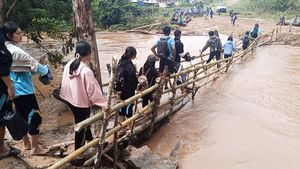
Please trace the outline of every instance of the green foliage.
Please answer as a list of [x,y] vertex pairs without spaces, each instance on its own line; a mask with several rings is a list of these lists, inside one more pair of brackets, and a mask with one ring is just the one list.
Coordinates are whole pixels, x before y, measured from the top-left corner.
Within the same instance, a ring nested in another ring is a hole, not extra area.
[[[50,37],[54,39],[58,39],[64,41],[63,52],[65,54],[72,50],[74,46],[72,41],[72,37],[67,33],[62,32],[72,32],[72,1],[70,0],[21,0],[23,1],[18,1],[12,11],[11,15],[7,19],[15,22],[25,31],[25,35],[29,38],[33,40],[37,45],[44,49],[44,50],[48,55],[48,59],[50,63],[55,65],[63,63],[63,59],[64,55],[56,50],[51,52],[42,45],[43,39],[44,41],[42,34],[46,34]],[[7,1],[9,7],[13,1]]]
[[134,17],[141,15],[141,11],[138,6],[135,5],[127,0],[96,0],[92,2],[94,18],[95,18],[95,22],[100,26],[105,28],[109,28],[110,26],[118,24],[122,24],[126,25],[129,22],[134,20]]
[[300,13],[300,0],[241,0],[236,4],[235,5],[228,7],[241,15],[244,15],[248,17],[261,17],[266,19],[277,20],[280,16],[285,15],[286,18],[291,18]]

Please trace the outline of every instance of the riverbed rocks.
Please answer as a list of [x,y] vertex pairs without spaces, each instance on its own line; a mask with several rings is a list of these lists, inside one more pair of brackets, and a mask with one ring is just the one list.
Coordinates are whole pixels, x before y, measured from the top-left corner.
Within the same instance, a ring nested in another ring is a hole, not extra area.
[[137,148],[130,146],[128,146],[126,150],[126,152],[129,154],[125,157],[125,161],[131,166],[128,168],[137,169],[177,169],[179,166],[176,158],[174,157],[164,157],[161,155],[154,153],[146,146],[140,147],[142,148]]

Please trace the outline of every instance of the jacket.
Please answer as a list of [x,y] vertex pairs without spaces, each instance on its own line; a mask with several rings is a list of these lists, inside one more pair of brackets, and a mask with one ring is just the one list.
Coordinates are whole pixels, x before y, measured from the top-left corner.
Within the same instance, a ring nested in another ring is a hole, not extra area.
[[235,43],[234,45],[233,41],[230,41],[230,40],[226,42],[223,47],[224,47],[224,54],[226,55],[230,55],[234,52],[233,51],[237,50],[235,48]]
[[83,108],[88,108],[92,106],[93,105],[101,106],[102,107],[106,105],[106,99],[102,96],[102,92],[99,84],[94,76],[94,75],[91,69],[83,62],[81,62],[77,70],[72,73],[74,74],[70,75],[69,72],[69,68],[74,59],[73,59],[67,63],[65,67],[63,72],[61,88],[60,93],[60,97],[68,102],[72,105],[76,107]]
[[208,39],[207,41],[204,47],[203,46],[202,52],[205,51],[209,46],[210,48],[210,52],[213,52],[214,50],[212,46],[212,41],[216,41],[217,45],[217,51],[220,51],[222,47],[222,44],[220,38],[213,36],[215,37],[210,37],[209,41]]
[[[12,58],[11,54],[6,47],[4,43],[5,40],[3,35],[0,32],[0,76],[2,77],[9,76],[10,72],[10,68],[12,63]],[[0,79],[0,96],[1,98],[2,94],[7,94],[7,87],[1,77]]]
[[[146,62],[142,68],[141,69],[140,67],[139,76],[143,75],[143,72],[145,76],[146,75],[149,86],[153,86],[156,82],[156,80],[155,80],[158,76],[159,75],[155,67],[155,62],[152,63],[148,61],[146,61]],[[144,73],[143,71],[144,68]]]
[[27,52],[20,47],[13,43],[9,41],[6,41],[5,44],[6,45],[8,50],[10,51],[12,55],[13,61],[11,68],[11,71],[18,72],[29,72],[33,71],[37,73],[38,69],[39,62],[28,54]]
[[137,88],[138,83],[138,79],[136,75],[136,69],[134,65],[131,60],[125,59],[120,59],[118,65],[124,67],[124,73],[125,85],[123,89],[121,91],[121,100],[125,100],[135,95],[135,91]]

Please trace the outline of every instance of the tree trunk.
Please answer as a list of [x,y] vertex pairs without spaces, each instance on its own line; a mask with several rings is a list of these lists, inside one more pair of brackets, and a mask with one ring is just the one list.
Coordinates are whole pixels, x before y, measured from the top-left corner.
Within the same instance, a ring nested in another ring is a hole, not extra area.
[[2,27],[2,26],[5,22],[5,10],[6,12],[5,7],[5,0],[0,0],[0,27]]
[[92,47],[92,55],[91,68],[94,72],[97,80],[99,83],[101,87],[102,85],[99,59],[98,54],[98,52],[96,38],[94,30],[94,24],[92,16],[91,5],[91,0],[72,0],[73,4],[74,22],[75,22],[77,39],[79,41],[86,41],[90,43]]

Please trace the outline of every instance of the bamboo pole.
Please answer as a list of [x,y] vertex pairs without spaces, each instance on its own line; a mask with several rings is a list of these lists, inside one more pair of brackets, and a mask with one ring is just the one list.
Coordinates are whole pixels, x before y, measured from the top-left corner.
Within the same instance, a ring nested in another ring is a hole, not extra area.
[[117,64],[115,59],[113,57],[112,60],[112,67],[111,78],[109,84],[109,90],[107,104],[107,108],[104,114],[104,117],[103,122],[102,129],[98,146],[97,158],[96,159],[94,167],[95,169],[102,168],[101,161],[103,147],[104,143],[105,135],[108,123],[109,115],[109,110],[111,106],[112,98],[113,89],[113,85],[115,77],[116,65]]
[[[117,169],[117,160],[118,152],[117,147],[118,149],[117,141],[118,135],[118,131],[114,133],[113,148],[114,146],[113,166],[114,169]],[[117,111],[115,114],[114,125],[114,127],[116,127],[118,123],[119,119],[118,121],[119,117],[119,113]],[[117,102],[119,102],[120,98],[120,93],[117,98]]]
[[65,148],[69,146],[74,144],[76,142],[74,141],[67,141],[69,142],[65,142],[52,145],[48,147],[49,151],[53,151],[53,150]]
[[[64,158],[57,162],[53,165],[48,168],[49,169],[57,169],[61,167],[68,162],[74,159],[88,149],[98,144],[100,140],[99,138],[96,138],[73,152]],[[144,107],[141,111],[136,113],[135,115],[130,118],[126,120],[109,131],[105,133],[105,138],[107,138],[113,134],[118,131],[123,127],[129,125],[132,121],[137,119],[138,118],[143,114],[146,114],[152,111],[154,109],[150,108],[155,104],[155,102],[151,102],[151,103]]]
[[166,83],[168,82],[167,79],[168,66],[166,65],[164,68],[163,74],[160,80],[158,85],[159,85],[156,91],[155,90],[155,95],[154,99],[156,104],[154,106],[154,111],[152,111],[151,125],[150,126],[147,134],[147,138],[150,138],[151,134],[152,135],[155,119],[157,115],[158,111],[158,109],[157,108],[160,103],[161,96],[163,92],[163,88]]
[[[133,102],[137,100],[147,94],[154,91],[157,87],[158,89],[159,84],[156,84],[147,89],[142,92],[139,93],[134,96],[131,97],[126,100],[116,104],[112,106],[110,110],[109,109],[109,113],[112,113],[128,105],[128,104]],[[101,113],[97,113],[93,116],[92,116],[85,120],[79,123],[74,126],[75,131],[79,131],[97,121],[102,119],[104,115],[103,112],[99,112]]]
[[[141,125],[134,128],[133,133],[133,135],[136,135],[140,133],[146,129],[151,125],[151,120],[148,120],[148,121]],[[159,114],[155,120],[155,124],[159,122],[167,116],[169,116],[169,113],[173,113],[175,112],[185,105],[188,102],[186,102],[180,106],[176,109],[173,110],[173,112],[168,111],[168,113],[165,113]],[[130,137],[129,133],[127,134],[121,138],[119,138],[117,142],[119,143],[125,141],[131,138],[127,138]],[[180,101],[184,99],[188,94],[189,93],[185,93],[185,94],[180,95],[175,98],[174,100],[176,101]],[[90,165],[94,160],[96,157],[97,156],[93,156],[93,157],[86,161],[84,165],[85,166]],[[168,105],[170,102],[170,100],[160,105],[159,108],[163,107],[161,105]],[[113,146],[109,146],[103,151],[105,152],[109,151],[112,147]],[[148,111],[144,113],[145,115],[149,113],[150,113],[149,109]]]

